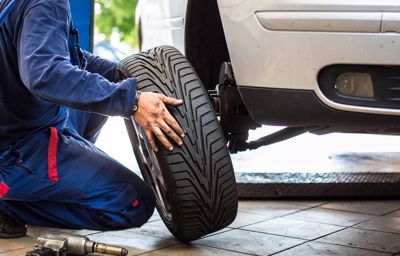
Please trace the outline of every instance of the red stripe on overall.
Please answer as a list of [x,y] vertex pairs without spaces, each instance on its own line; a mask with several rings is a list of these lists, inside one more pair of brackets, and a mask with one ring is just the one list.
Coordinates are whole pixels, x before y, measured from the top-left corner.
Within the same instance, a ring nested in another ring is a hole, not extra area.
[[49,143],[48,148],[48,178],[54,182],[58,182],[57,160],[57,154],[58,136],[57,129],[53,127],[50,127],[50,131],[51,131]]
[[0,198],[2,198],[8,193],[9,189],[9,188],[6,183],[2,182],[0,184]]

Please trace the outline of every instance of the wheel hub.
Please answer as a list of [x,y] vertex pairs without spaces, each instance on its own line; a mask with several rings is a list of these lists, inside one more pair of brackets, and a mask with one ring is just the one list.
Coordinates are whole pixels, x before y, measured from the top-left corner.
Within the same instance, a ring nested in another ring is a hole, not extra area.
[[135,129],[137,137],[138,144],[137,146],[140,164],[141,169],[144,180],[151,186],[156,197],[156,202],[158,207],[162,214],[168,221],[172,220],[171,206],[170,205],[167,198],[167,193],[165,181],[156,155],[151,146],[143,129],[132,118],[131,120]]

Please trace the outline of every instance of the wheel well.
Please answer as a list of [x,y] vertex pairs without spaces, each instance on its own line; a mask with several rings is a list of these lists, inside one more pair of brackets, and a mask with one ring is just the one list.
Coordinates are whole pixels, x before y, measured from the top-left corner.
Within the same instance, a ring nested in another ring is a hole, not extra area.
[[188,0],[187,11],[185,25],[185,50],[186,56],[198,74],[206,90],[215,89],[219,79],[219,73],[222,63],[230,60],[229,54],[223,29],[217,2],[216,0]]

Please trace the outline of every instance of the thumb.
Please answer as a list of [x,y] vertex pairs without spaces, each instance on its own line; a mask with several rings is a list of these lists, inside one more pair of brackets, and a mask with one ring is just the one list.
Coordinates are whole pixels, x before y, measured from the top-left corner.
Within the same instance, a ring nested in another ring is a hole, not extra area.
[[168,97],[164,95],[163,96],[162,94],[161,99],[163,102],[164,103],[168,105],[177,106],[181,105],[183,102],[183,100],[174,98]]

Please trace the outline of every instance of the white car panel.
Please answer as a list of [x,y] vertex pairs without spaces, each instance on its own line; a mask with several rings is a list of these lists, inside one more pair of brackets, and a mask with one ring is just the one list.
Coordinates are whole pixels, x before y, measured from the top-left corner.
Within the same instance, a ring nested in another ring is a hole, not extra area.
[[142,40],[142,49],[145,50],[162,45],[172,45],[184,53],[184,19],[186,11],[187,0],[162,1],[156,0],[147,0],[145,1],[139,1],[139,5],[137,9],[137,17],[140,17],[140,22],[142,27],[145,28],[142,32],[143,33]]
[[256,16],[261,25],[267,30],[284,31],[311,31],[334,32],[365,32],[376,33],[380,32],[382,20],[382,13],[376,12],[287,12],[289,11],[281,12],[257,12]]
[[[269,88],[308,90],[315,91],[322,101],[335,108],[359,112],[400,114],[400,110],[383,110],[372,108],[367,108],[337,104],[327,99],[320,93],[317,81],[317,74],[323,67],[334,64],[391,65],[400,65],[400,33],[364,33],[292,31],[275,31],[266,29],[260,22],[257,16],[262,12],[278,13],[287,12],[333,12],[340,16],[342,20],[354,20],[354,12],[365,12],[365,17],[370,15],[373,24],[376,18],[385,19],[383,31],[390,31],[393,27],[392,23],[397,23],[398,11],[400,14],[400,0],[394,0],[302,0],[218,0],[223,25],[236,80],[238,85]],[[390,16],[382,12],[391,12]],[[376,30],[375,26],[370,24],[372,28]]]
[[381,32],[400,32],[400,13],[383,13],[383,18]]

